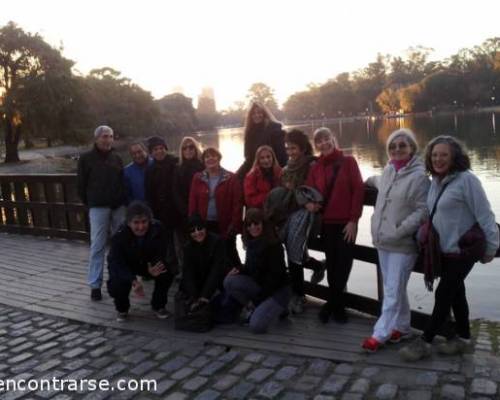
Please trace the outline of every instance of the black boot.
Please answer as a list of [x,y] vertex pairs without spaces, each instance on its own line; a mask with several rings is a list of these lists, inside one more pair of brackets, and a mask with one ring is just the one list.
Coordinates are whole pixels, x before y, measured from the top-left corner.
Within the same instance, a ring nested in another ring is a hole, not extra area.
[[323,304],[319,312],[318,317],[320,321],[324,324],[328,323],[329,320],[331,315],[332,315],[332,308],[330,303],[329,302],[325,302],[327,303]]

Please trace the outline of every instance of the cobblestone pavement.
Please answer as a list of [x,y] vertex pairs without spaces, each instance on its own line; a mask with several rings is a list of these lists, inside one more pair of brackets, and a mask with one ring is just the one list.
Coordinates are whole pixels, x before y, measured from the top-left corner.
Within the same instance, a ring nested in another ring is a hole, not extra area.
[[0,305],[0,385],[10,379],[17,381],[34,379],[39,385],[42,380],[64,379],[69,390],[72,380],[85,379],[107,379],[116,390],[119,380],[156,380],[156,390],[144,391],[103,391],[75,390],[0,391],[0,399],[47,399],[62,400],[73,399],[283,399],[289,400],[310,399],[320,400],[335,399],[412,399],[416,400],[437,399],[499,399],[500,370],[498,358],[492,354],[492,334],[499,333],[499,327],[482,322],[477,323],[478,344],[483,347],[470,356],[462,373],[427,372],[410,368],[392,368],[343,363],[339,364],[321,359],[302,358],[273,352],[260,352],[239,348],[226,348],[203,343],[203,335],[197,343],[169,340],[167,330],[156,337],[124,330],[85,324],[24,311]]

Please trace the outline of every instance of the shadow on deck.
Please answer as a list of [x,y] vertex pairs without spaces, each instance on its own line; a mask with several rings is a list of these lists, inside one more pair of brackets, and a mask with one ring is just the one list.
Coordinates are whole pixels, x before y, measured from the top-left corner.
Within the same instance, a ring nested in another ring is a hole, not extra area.
[[[0,233],[0,270],[4,283],[0,296],[0,303],[24,309],[92,324],[130,330],[182,340],[220,344],[229,347],[234,346],[281,352],[299,356],[324,358],[339,362],[353,362],[429,370],[459,372],[461,363],[459,358],[434,359],[410,365],[401,362],[397,354],[400,345],[392,345],[384,351],[374,354],[366,354],[361,351],[360,342],[371,333],[375,318],[351,310],[349,323],[344,325],[332,323],[324,325],[319,322],[317,315],[321,300],[310,297],[304,314],[277,323],[267,335],[257,335],[250,333],[246,327],[237,325],[222,325],[205,334],[195,334],[173,330],[173,320],[160,321],[156,319],[150,309],[148,301],[152,285],[146,282],[146,299],[133,298],[129,321],[120,324],[115,321],[116,315],[112,301],[104,290],[104,301],[97,303],[90,301],[86,280],[88,249],[87,243],[20,235],[13,235]],[[166,307],[172,311],[173,301]]]

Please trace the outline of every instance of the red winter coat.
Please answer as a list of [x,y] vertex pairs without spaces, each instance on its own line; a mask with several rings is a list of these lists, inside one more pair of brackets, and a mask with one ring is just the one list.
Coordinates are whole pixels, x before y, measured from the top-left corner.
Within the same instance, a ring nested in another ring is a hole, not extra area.
[[[222,178],[215,190],[215,199],[218,218],[219,232],[225,239],[230,232],[237,233],[241,232],[242,224],[242,201],[241,184],[234,174],[226,170],[222,169]],[[207,215],[209,196],[208,174],[205,170],[195,174],[192,181],[189,198],[189,216],[196,212],[205,220]]]
[[323,221],[328,224],[344,224],[350,222],[357,222],[361,216],[363,207],[364,193],[364,184],[356,160],[351,156],[344,156],[341,150],[335,149],[332,153],[326,156],[321,156],[316,163],[312,165],[307,179],[306,184],[316,189],[325,197],[328,184],[331,180],[333,172],[333,164],[341,158],[343,158],[341,166],[338,171],[337,180],[328,200],[328,204],[323,204],[322,217]]
[[274,168],[273,185],[265,178],[260,168],[254,168],[246,176],[244,180],[244,193],[245,205],[249,208],[263,208],[264,203],[267,196],[271,189],[279,185],[281,176],[281,168]]

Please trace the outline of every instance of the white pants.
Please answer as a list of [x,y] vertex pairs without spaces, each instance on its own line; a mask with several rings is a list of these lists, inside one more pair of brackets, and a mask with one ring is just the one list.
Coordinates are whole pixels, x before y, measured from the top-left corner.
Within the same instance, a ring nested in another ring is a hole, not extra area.
[[377,321],[374,328],[373,337],[383,343],[389,339],[393,330],[397,330],[403,333],[409,333],[411,315],[407,292],[407,284],[417,256],[416,254],[410,254],[391,252],[382,250],[378,250],[379,259],[383,282],[384,295],[381,315]]

